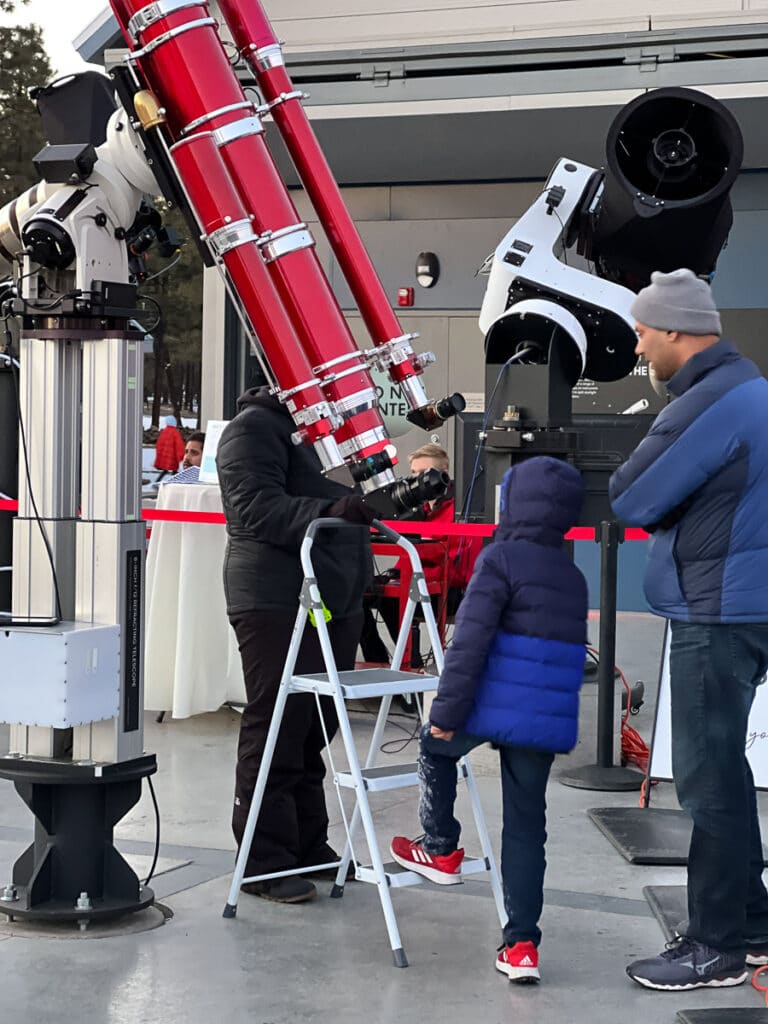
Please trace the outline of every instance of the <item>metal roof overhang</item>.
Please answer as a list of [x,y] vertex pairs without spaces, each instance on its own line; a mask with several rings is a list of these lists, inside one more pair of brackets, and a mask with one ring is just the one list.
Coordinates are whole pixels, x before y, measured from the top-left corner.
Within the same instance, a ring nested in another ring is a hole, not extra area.
[[[310,94],[305,106],[338,181],[344,185],[507,181],[544,178],[558,157],[567,155],[586,163],[603,164],[607,129],[620,107],[644,90],[675,85],[702,89],[726,103],[740,123],[745,140],[745,169],[768,168],[768,24],[499,42],[494,43],[319,53],[286,53],[293,84]],[[292,166],[273,128],[268,132],[278,164],[291,185],[297,183]],[[117,34],[104,44],[106,25],[99,25],[100,47],[122,41]],[[253,86],[252,78],[243,70],[243,86]],[[89,44],[81,39],[81,52],[85,57]]]

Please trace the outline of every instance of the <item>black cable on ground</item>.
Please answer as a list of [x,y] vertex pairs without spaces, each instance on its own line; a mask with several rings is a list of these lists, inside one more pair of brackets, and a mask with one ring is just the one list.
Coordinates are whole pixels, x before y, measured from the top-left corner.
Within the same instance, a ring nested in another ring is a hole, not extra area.
[[151,777],[147,775],[147,780],[155,812],[156,824],[156,831],[154,855],[151,867],[148,875],[143,885],[148,886],[154,874],[159,856],[160,836],[160,817],[159,808],[154,789]]
[[[411,719],[409,715],[393,713],[388,716],[387,722],[408,735],[405,740],[392,740],[382,743],[379,748],[380,752],[387,754],[396,754],[401,752],[417,737],[422,724],[418,717],[415,726],[412,730],[393,719],[399,717]],[[378,711],[370,711],[362,709],[350,709],[350,714],[357,714],[373,716],[378,716]]]
[[22,411],[18,375],[19,371],[14,359],[8,357],[14,389],[23,455],[26,480],[31,504],[51,568],[56,608],[56,615],[52,617],[14,617],[12,613],[0,612],[0,624],[13,627],[56,626],[62,619],[62,610],[59,587],[51,545],[37,507],[32,486],[26,437]]

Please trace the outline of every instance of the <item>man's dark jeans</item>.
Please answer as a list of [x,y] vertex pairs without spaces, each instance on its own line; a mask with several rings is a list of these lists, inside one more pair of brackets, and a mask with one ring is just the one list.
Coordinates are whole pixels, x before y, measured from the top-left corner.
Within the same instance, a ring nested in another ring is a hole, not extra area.
[[768,624],[700,624],[674,621],[671,625],[670,677],[673,773],[680,803],[694,821],[688,865],[688,936],[718,950],[741,949],[745,942],[754,943],[768,940],[768,895],[762,882],[763,854],[752,773],[745,754],[748,720],[756,689],[768,669]]
[[[542,936],[538,923],[542,911],[546,832],[546,787],[553,758],[553,754],[507,745],[500,745],[503,816],[501,876],[507,917],[503,940],[508,947],[520,941],[531,941],[538,947]],[[421,785],[419,812],[425,835],[422,846],[431,855],[445,855],[458,848],[460,825],[453,815],[457,783],[456,761],[487,740],[458,731],[449,742],[431,736],[429,724],[421,729],[418,766]]]

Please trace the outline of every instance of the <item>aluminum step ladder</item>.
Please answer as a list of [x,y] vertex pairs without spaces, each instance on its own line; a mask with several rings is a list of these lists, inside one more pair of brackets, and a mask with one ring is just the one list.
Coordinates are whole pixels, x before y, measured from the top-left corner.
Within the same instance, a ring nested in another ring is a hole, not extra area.
[[[235,918],[241,884],[338,867],[331,897],[342,897],[349,864],[354,860],[356,880],[377,885],[396,967],[408,967],[394,912],[391,889],[424,883],[423,876],[382,860],[368,794],[418,785],[417,764],[375,765],[393,695],[415,694],[421,719],[420,695],[436,690],[439,676],[405,671],[400,668],[417,605],[421,605],[438,672],[443,668],[443,652],[422,567],[416,548],[405,538],[376,520],[373,525],[378,532],[404,550],[410,560],[413,572],[410,589],[390,669],[378,668],[337,671],[323,607],[311,560],[311,549],[318,529],[347,527],[351,524],[339,519],[318,519],[309,525],[300,553],[304,577],[299,607],[254,792],[223,916]],[[347,839],[341,860],[287,871],[245,877],[245,868],[267,781],[286,700],[291,693],[314,693],[326,740],[326,751],[337,792]],[[464,858],[461,875],[487,872],[502,929],[507,919],[499,876],[469,760],[463,759],[458,762],[458,776],[467,786],[481,849],[481,858]],[[364,765],[360,765],[345,702],[365,698],[381,698],[380,706]],[[302,638],[311,615],[317,630],[327,672],[293,675]],[[333,759],[319,699],[322,694],[333,698],[347,763],[346,770],[338,770]],[[371,864],[363,865],[354,854],[354,843],[361,823],[367,844]],[[344,788],[355,792],[355,809],[349,821],[341,795]]]

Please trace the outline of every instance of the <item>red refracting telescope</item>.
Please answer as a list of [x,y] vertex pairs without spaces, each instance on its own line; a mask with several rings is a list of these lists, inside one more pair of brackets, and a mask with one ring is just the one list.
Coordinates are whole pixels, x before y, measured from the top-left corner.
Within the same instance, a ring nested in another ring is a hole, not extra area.
[[[230,293],[261,354],[275,391],[294,417],[297,441],[312,444],[327,472],[347,467],[365,492],[393,483],[395,457],[380,412],[371,367],[386,373],[403,391],[413,423],[429,430],[464,407],[460,394],[431,403],[420,380],[424,367],[434,359],[431,353],[415,354],[412,335],[403,332],[351,218],[303,108],[304,94],[293,88],[278,41],[260,2],[223,0],[219,6],[239,52],[252,69],[265,104],[259,107],[243,90],[207,5],[197,0],[112,0],[112,6],[130,49],[128,60],[143,100],[135,105],[145,132],[157,132],[212,259],[222,271]],[[263,119],[269,115],[279,130],[353,294],[374,344],[369,352],[358,349],[318,258],[312,233],[300,219],[266,142]]]

